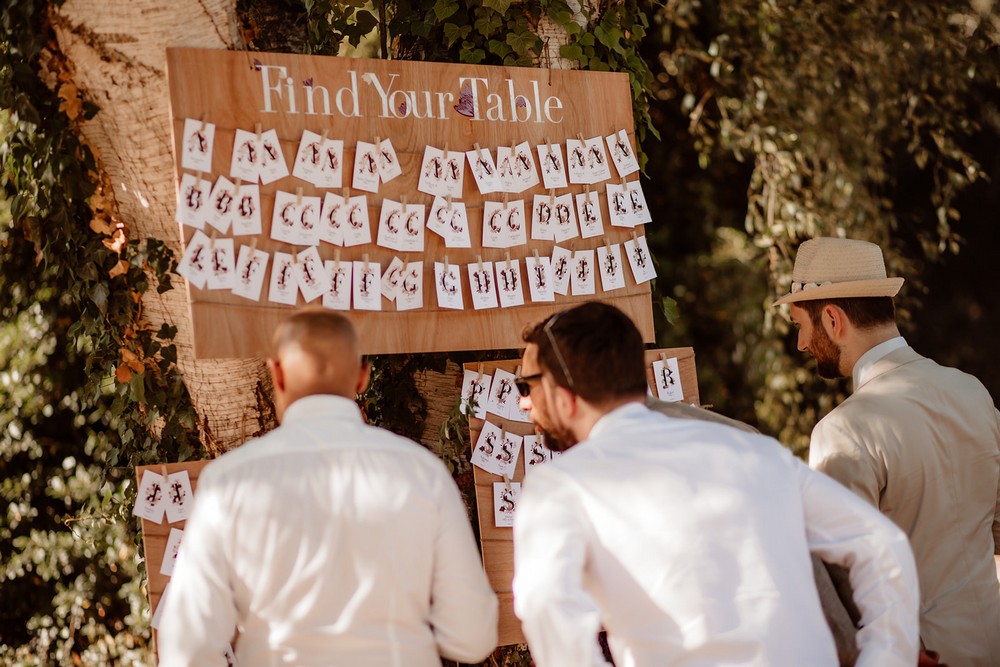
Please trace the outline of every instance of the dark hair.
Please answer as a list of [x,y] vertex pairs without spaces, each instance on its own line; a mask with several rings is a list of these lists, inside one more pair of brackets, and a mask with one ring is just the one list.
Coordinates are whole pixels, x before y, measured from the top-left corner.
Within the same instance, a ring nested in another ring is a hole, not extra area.
[[820,325],[822,310],[827,305],[835,305],[843,310],[853,326],[863,330],[886,324],[895,323],[895,311],[892,297],[853,297],[849,298],[821,299],[795,303],[808,312],[813,325]]
[[[550,374],[558,385],[569,389],[591,404],[599,405],[611,401],[645,394],[648,388],[645,373],[644,346],[640,332],[630,318],[617,308],[600,302],[589,302],[554,314],[543,321],[527,328],[522,335],[524,341],[538,346],[539,367]],[[570,377],[566,373],[560,360],[560,354]]]

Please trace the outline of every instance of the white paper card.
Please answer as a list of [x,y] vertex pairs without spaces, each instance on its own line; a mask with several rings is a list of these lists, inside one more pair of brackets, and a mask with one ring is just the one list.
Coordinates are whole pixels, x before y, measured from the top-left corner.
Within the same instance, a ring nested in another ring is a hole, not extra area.
[[396,296],[399,291],[402,280],[402,274],[404,267],[404,262],[398,257],[394,257],[382,275],[381,284],[381,295],[391,302],[395,300]]
[[345,216],[346,224],[344,228],[344,246],[349,247],[371,243],[371,230],[369,218],[367,199],[367,195],[359,195],[350,198],[347,202],[347,210]]
[[555,296],[551,271],[551,262],[549,257],[525,257],[527,279],[530,297],[532,302],[554,302]]
[[321,201],[319,197],[313,196],[298,196],[297,194],[278,191],[275,195],[274,207],[271,224],[271,238],[294,245],[319,245],[319,217],[321,209]]
[[184,277],[198,289],[204,289],[210,272],[210,255],[209,246],[211,242],[210,238],[200,231],[196,231],[187,243],[184,254],[177,267],[177,273]]
[[624,177],[639,171],[639,165],[634,151],[632,148],[626,131],[623,129],[611,135],[606,136],[605,140],[612,160],[620,177]]
[[607,246],[598,247],[596,251],[598,268],[601,279],[601,285],[602,291],[607,292],[626,287],[622,264],[620,243]]
[[497,149],[497,169],[496,173],[499,184],[499,191],[503,192],[516,193],[520,192],[520,183],[515,175],[514,166],[514,154],[511,147],[502,146]]
[[160,573],[167,577],[171,576],[174,568],[183,537],[183,530],[176,528],[171,528],[168,537],[161,562]]
[[572,263],[573,253],[568,250],[554,245],[551,260],[552,290],[557,294],[564,295],[568,294],[572,269]]
[[407,263],[404,268],[400,285],[396,298],[396,311],[402,311],[418,309],[423,307],[423,278],[424,266],[422,261]]
[[213,187],[210,195],[208,208],[205,212],[204,220],[212,227],[221,233],[225,234],[232,223],[235,212],[236,202],[234,194],[236,186],[224,176],[220,175]]
[[344,228],[346,223],[347,205],[343,196],[328,192],[324,197],[320,213],[319,232],[319,240],[341,247],[344,243]]
[[233,215],[233,236],[252,235],[260,235],[262,231],[262,222],[259,185],[255,184],[249,184],[235,183],[234,188],[234,197],[236,201],[236,205]]
[[451,196],[457,198],[462,196],[465,155],[460,152],[450,151],[446,154],[443,150],[430,146],[426,146],[422,162],[418,186],[418,190],[432,195],[444,197]]
[[377,311],[382,309],[381,300],[381,265],[374,261],[354,261],[353,276],[353,302],[355,310],[362,310]]
[[374,193],[378,192],[380,177],[375,144],[361,141],[357,141],[352,180],[352,187],[361,190]]
[[508,484],[504,482],[493,482],[494,507],[495,527],[512,527],[513,525],[517,502],[519,498],[521,488],[521,484],[517,482],[512,482]]
[[210,242],[209,261],[209,271],[206,283],[207,288],[211,290],[220,289],[232,290],[236,284],[234,241],[230,238],[220,238]]
[[509,260],[495,263],[497,290],[501,307],[505,308],[524,305],[523,283],[520,269],[519,260]]
[[568,168],[569,182],[575,184],[581,184],[590,183],[590,171],[588,167],[587,150],[586,144],[578,139],[567,139],[566,144],[567,158],[566,160]]
[[536,467],[552,460],[552,452],[545,446],[544,437],[539,435],[525,435],[523,441],[523,446],[525,454],[525,465],[526,473]]
[[260,145],[255,134],[238,128],[235,132],[229,177],[256,184],[260,177]]
[[594,192],[588,191],[588,192],[577,194],[576,199],[580,229],[582,238],[590,238],[604,235],[603,217],[598,194]]
[[571,286],[573,295],[591,295],[595,294],[594,250],[579,250],[574,253],[572,263]]
[[537,151],[544,189],[552,189],[568,187],[565,165],[561,144],[542,144],[537,147]]
[[624,184],[608,183],[606,189],[610,221],[611,226],[616,227],[625,227],[629,228],[634,227],[637,223],[632,211],[631,199],[629,193],[628,186]]
[[224,657],[226,660],[226,667],[239,667],[239,665],[232,645],[228,645],[224,653]]
[[318,174],[314,174],[314,184],[321,188],[340,188],[343,184],[343,161],[344,145],[342,140],[327,139],[323,144],[322,153],[322,159]]
[[520,193],[539,184],[539,178],[531,148],[528,142],[525,141],[515,146],[511,156],[516,192]]
[[145,469],[137,491],[135,504],[132,514],[157,524],[162,522],[165,509],[166,497],[166,482],[161,475]]
[[473,416],[479,419],[486,419],[486,403],[492,381],[492,375],[484,374],[480,376],[478,372],[465,369],[461,394],[461,413],[468,415],[471,411]]
[[498,300],[493,266],[493,262],[475,262],[468,265],[468,270],[470,289],[470,295],[473,303],[474,309],[478,310],[498,307]]
[[656,272],[650,256],[645,236],[640,236],[633,240],[626,241],[624,244],[625,251],[636,283],[640,284],[656,277]]
[[264,184],[268,184],[285,177],[290,174],[282,151],[276,130],[272,129],[264,132],[261,137],[260,144],[260,181]]
[[383,199],[377,238],[377,245],[403,252],[421,252],[424,248],[424,216],[425,206],[421,204],[410,204],[404,205],[389,199]]
[[244,245],[240,249],[236,264],[236,280],[232,289],[234,294],[255,301],[259,301],[269,257],[267,252]]
[[456,201],[449,202],[441,197],[436,197],[432,205],[426,228],[442,237],[445,242],[445,246],[450,248],[454,247],[469,248],[471,244],[466,207],[464,203]]
[[552,195],[542,194],[535,194],[533,198],[531,218],[531,240],[554,240],[554,232],[555,226],[553,212],[556,198]]
[[182,176],[178,191],[176,214],[175,219],[182,224],[198,229],[203,229],[210,209],[210,194],[212,190],[212,184],[209,180],[186,173]]
[[458,265],[449,263],[447,267],[441,262],[435,262],[434,266],[435,274],[435,282],[438,306],[442,308],[460,310],[464,309],[462,293],[460,270]]
[[466,156],[472,173],[480,193],[485,194],[500,191],[501,186],[497,172],[496,166],[491,153],[488,149],[481,148],[478,150],[471,150],[466,152]]
[[472,464],[494,474],[510,477],[514,474],[517,459],[524,439],[516,434],[506,433],[499,427],[486,420],[478,439],[471,460]]
[[553,213],[555,221],[554,236],[554,240],[558,243],[577,237],[579,234],[572,193],[567,193],[556,198]]
[[298,288],[307,303],[319,298],[325,294],[328,288],[329,282],[324,263],[315,247],[310,247],[298,253],[295,266]]
[[484,201],[482,247],[504,248],[508,237],[505,232],[506,216],[502,202]]
[[505,433],[502,438],[498,441],[494,457],[499,470],[498,474],[509,478],[514,476],[517,460],[523,444],[523,437],[519,435],[511,433]]
[[184,123],[182,146],[182,169],[188,169],[193,171],[212,172],[212,158],[215,128],[214,124],[195,119],[187,118]]
[[326,291],[323,296],[322,305],[329,309],[345,311],[350,309],[351,289],[353,270],[353,263],[348,261],[326,260],[325,265],[329,281]]
[[305,129],[301,136],[292,171],[293,176],[315,185],[324,159],[323,149],[324,139],[318,134]]
[[677,358],[673,357],[664,360],[653,361],[653,374],[656,381],[657,395],[659,399],[670,402],[682,401],[684,397],[679,366]]
[[269,301],[287,305],[295,305],[297,299],[298,285],[295,268],[293,264],[293,255],[282,252],[274,252],[268,297]]
[[643,224],[652,222],[652,217],[649,211],[643,191],[641,187],[640,181],[636,180],[627,183],[631,208],[631,212],[636,224]]
[[376,147],[377,166],[380,182],[387,183],[403,173],[396,153],[391,140],[387,138],[380,141]]
[[601,137],[597,136],[586,140],[588,167],[590,174],[590,183],[597,183],[611,178],[611,174],[609,162],[605,149],[604,143]]
[[519,395],[514,384],[515,376],[511,373],[501,369],[495,370],[490,392],[487,399],[486,411],[504,418],[508,418],[511,412],[511,405],[518,403]]

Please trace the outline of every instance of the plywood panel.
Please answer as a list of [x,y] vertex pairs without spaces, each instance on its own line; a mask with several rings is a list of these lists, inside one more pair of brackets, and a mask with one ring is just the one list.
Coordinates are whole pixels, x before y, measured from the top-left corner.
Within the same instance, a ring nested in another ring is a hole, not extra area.
[[[210,180],[228,174],[235,130],[276,129],[287,164],[292,165],[302,131],[309,130],[345,141],[344,165],[353,165],[355,142],[390,138],[405,172],[367,197],[375,234],[382,199],[431,205],[432,196],[416,191],[420,162],[425,146],[471,151],[476,143],[491,150],[523,141],[564,143],[567,138],[604,136],[623,128],[635,146],[628,78],[626,74],[339,58],[168,48],[168,74],[175,155],[179,157],[185,118],[203,119],[216,125]],[[530,305],[507,309],[473,310],[465,281],[465,311],[439,310],[433,287],[433,262],[448,258],[449,263],[465,265],[478,260],[501,262],[508,256],[521,260],[536,253],[550,255],[554,242],[538,241],[507,250],[481,247],[483,200],[501,201],[503,194],[480,195],[467,168],[462,199],[470,210],[472,249],[445,248],[439,236],[426,231],[423,253],[400,253],[371,244],[340,249],[341,260],[360,260],[364,254],[385,268],[393,256],[425,264],[424,309],[397,313],[394,304],[383,298],[381,312],[351,311],[369,353],[507,349],[519,346],[520,323],[547,315],[585,297],[557,296],[555,303]],[[189,285],[196,355],[201,358],[261,356],[275,324],[293,308],[266,301],[268,278],[260,302],[252,302],[222,290],[201,290]],[[654,337],[649,283],[636,284],[626,269],[626,288],[613,291],[595,295],[631,314],[647,342]],[[268,252],[302,250],[270,239],[270,215],[277,190],[322,196],[326,192],[291,176],[262,186],[263,234],[256,239],[257,247]],[[558,245],[573,250],[590,249],[610,243],[621,243],[644,231],[610,227],[603,183],[591,186],[605,214],[605,235],[584,240],[579,238]],[[468,119],[454,110],[463,80],[471,80],[479,102],[477,117]],[[541,185],[508,198],[525,200],[529,205],[534,194],[543,192]],[[322,243],[318,249],[323,259],[334,259],[335,247]],[[319,89],[327,89],[333,102],[327,115]],[[573,185],[556,194],[584,192],[589,186]],[[400,118],[404,92],[416,91]],[[236,237],[236,247],[250,244],[252,237]],[[179,233],[187,241],[194,232],[184,226]],[[176,157],[177,183],[184,174]],[[538,111],[549,100],[549,115]],[[378,90],[391,90],[384,102]],[[339,92],[345,113],[335,104]],[[308,97],[315,101],[309,114]]]
[[[495,527],[493,501],[493,483],[504,481],[501,477],[474,466],[473,470],[483,561],[489,579],[500,600],[499,629],[500,645],[521,643],[525,641],[513,609],[513,599],[511,585],[513,574],[513,528]],[[647,350],[645,354],[647,366],[647,380],[651,391],[655,393],[652,365],[655,360],[674,357],[678,359],[685,402],[699,405],[699,397],[694,350],[688,347]],[[476,362],[464,364],[464,369],[476,372],[481,368],[485,374],[492,375],[497,368],[514,373],[521,362],[519,358],[489,362]],[[489,413],[486,420],[511,432],[523,435],[534,433],[533,425],[501,419]],[[472,418],[470,422],[470,456],[484,424],[484,420]],[[512,481],[520,482],[524,479],[525,469],[523,452],[519,457]]]

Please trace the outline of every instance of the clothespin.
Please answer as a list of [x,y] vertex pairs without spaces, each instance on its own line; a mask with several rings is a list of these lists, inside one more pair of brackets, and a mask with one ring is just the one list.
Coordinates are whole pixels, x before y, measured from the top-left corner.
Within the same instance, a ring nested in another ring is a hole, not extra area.
[[213,228],[210,235],[209,250],[210,252],[214,250],[214,248],[217,236],[217,231]]
[[666,355],[665,353],[661,351],[658,356],[659,356],[659,360],[662,362],[665,362],[666,360]]
[[586,146],[586,141],[584,137],[582,132],[578,132],[577,135],[578,140]]
[[552,152],[550,138],[546,136],[543,140],[545,144],[547,152],[550,153]]
[[254,128],[255,128],[256,140],[259,142],[262,138],[262,125],[260,122],[256,122]]
[[375,136],[375,145],[376,151],[380,151],[381,145],[381,140],[379,136]]
[[483,272],[484,268],[483,264],[482,257],[481,255],[476,255],[477,267],[479,272]]
[[508,207],[509,201],[509,193],[505,192],[503,194],[503,198],[502,202],[503,204],[502,208],[506,211]]
[[621,176],[621,186],[624,190],[628,190],[628,186],[627,184],[626,177],[625,176]]
[[510,485],[511,481],[511,479],[506,475],[504,475],[503,478],[504,483],[507,490],[510,491],[512,490]]
[[444,255],[443,260],[444,260],[443,265],[444,263],[444,272],[447,273],[449,272],[449,260],[447,255]]
[[591,188],[589,184],[586,185],[585,194],[585,199],[588,204],[592,203],[591,202]]
[[366,273],[369,269],[369,257],[368,253],[364,253],[362,256],[363,265],[363,269]]
[[302,202],[303,192],[303,188],[300,186],[296,188],[296,206],[301,206]]
[[478,365],[477,382],[481,380],[483,376],[484,372],[484,363],[480,362]]
[[344,189],[344,195],[345,201],[350,199],[351,195],[351,191],[349,186],[345,186]]
[[637,235],[635,231],[632,231],[631,234],[631,239],[633,243],[637,243]]
[[334,258],[335,270],[339,271],[340,267],[341,256],[341,252],[340,248],[335,248],[334,253]]
[[447,141],[444,144],[443,153],[446,160],[449,152],[449,144]]
[[251,240],[249,253],[248,254],[248,258],[252,258],[257,249],[258,237],[254,236]]
[[167,480],[169,475],[167,465],[168,464],[165,463],[161,464],[161,474],[163,478],[165,483],[166,483]]
[[453,207],[453,199],[451,194],[448,194],[446,198],[447,205],[447,209],[449,212],[452,211]]
[[324,142],[327,140],[328,136],[328,129],[324,128],[321,134],[321,141]]
[[407,208],[407,198],[405,194],[400,197],[401,211],[402,212],[406,213],[405,212]]
[[196,183],[200,186],[201,182],[203,179],[203,171],[199,171],[197,172],[196,173]]
[[239,194],[242,183],[242,179],[238,177],[237,177],[235,181],[234,188],[234,197],[238,195]]
[[508,250],[506,251],[505,252],[505,270],[510,271],[510,265],[511,259],[509,250]]
[[297,254],[294,247],[290,248],[291,252],[290,251],[291,257],[291,263],[293,267],[297,265]]
[[199,131],[204,132],[205,128],[206,128],[207,122],[203,113],[200,118],[201,123],[200,124]]
[[550,188],[549,191],[549,203],[550,207],[553,207],[555,202],[555,188]]
[[484,156],[481,147],[479,143],[474,143],[474,147],[477,155],[478,160],[484,160]]

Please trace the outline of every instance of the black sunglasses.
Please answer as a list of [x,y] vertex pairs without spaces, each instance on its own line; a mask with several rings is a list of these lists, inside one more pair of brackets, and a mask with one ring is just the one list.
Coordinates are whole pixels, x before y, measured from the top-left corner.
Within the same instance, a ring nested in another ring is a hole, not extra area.
[[515,375],[514,384],[518,392],[521,397],[528,397],[530,394],[530,382],[536,380],[542,379],[542,373],[537,373],[526,376]]

